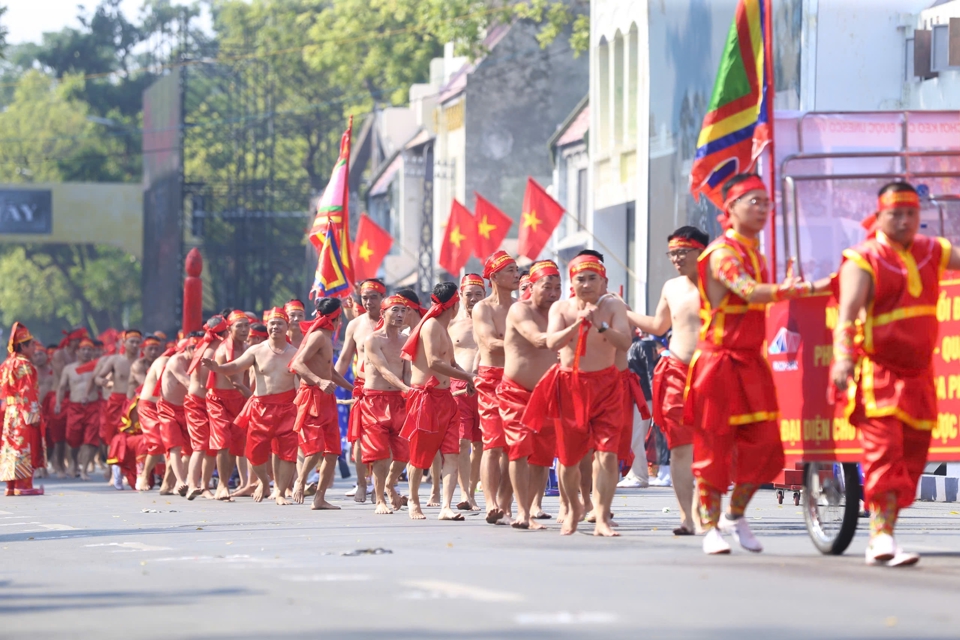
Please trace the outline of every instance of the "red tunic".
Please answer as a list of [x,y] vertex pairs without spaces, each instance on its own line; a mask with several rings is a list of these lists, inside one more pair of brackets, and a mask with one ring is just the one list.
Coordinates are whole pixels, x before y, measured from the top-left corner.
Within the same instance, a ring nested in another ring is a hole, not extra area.
[[776,422],[779,416],[775,387],[771,370],[763,352],[765,334],[766,304],[753,304],[729,290],[715,308],[709,301],[705,289],[711,256],[718,250],[730,251],[738,259],[744,272],[759,284],[768,281],[767,267],[756,243],[731,229],[708,246],[698,260],[702,326],[697,350],[692,359],[685,392],[684,422],[695,427],[693,473],[719,491],[726,491],[732,479],[742,483],[760,484],[771,481],[783,468],[783,451]]
[[2,440],[0,444],[0,481],[12,481],[24,479],[32,479],[35,463],[43,460],[42,444],[39,452],[33,451],[39,441],[37,437],[40,426],[40,405],[38,395],[38,374],[34,365],[25,357],[19,354],[13,354],[0,365],[0,396],[4,401]]

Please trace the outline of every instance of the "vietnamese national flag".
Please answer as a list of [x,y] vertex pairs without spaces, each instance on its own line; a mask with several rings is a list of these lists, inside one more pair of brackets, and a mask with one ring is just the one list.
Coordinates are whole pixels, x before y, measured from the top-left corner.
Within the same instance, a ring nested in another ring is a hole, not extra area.
[[477,229],[476,220],[464,206],[455,199],[452,206],[438,260],[439,265],[448,272],[452,274],[459,274],[460,270],[465,266],[471,255],[471,247],[477,242]]
[[538,184],[530,177],[528,181],[523,203],[518,242],[518,254],[525,256],[532,260],[536,260],[559,223],[565,210],[559,203],[555,200]]
[[474,246],[474,255],[483,262],[499,249],[502,242],[506,236],[512,223],[511,218],[481,196],[475,193],[476,200],[475,215],[477,234],[476,242]]
[[389,252],[392,246],[393,240],[389,233],[379,226],[365,214],[361,214],[358,225],[357,234],[352,244],[353,252],[352,261],[354,272],[355,281],[359,282],[375,277],[385,257]]

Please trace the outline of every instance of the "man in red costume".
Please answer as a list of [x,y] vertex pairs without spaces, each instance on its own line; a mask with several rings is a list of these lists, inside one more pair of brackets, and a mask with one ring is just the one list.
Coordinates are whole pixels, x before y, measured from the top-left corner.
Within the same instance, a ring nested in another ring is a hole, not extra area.
[[[409,390],[410,364],[400,356],[407,337],[400,333],[405,326],[408,308],[420,308],[402,295],[394,295],[384,299],[381,326],[368,337],[365,346],[365,363],[366,383],[364,397],[360,402],[361,424],[361,438],[364,464],[373,465],[374,495],[377,514],[390,514],[401,507],[401,497],[394,486],[409,459],[409,442],[399,436],[406,416],[406,400],[403,394]],[[390,505],[385,500],[385,492],[389,494]]]
[[[936,315],[940,278],[945,269],[960,269],[960,253],[945,239],[919,235],[920,199],[911,184],[896,181],[880,189],[877,212],[865,221],[869,234],[865,242],[843,252],[844,259],[839,274],[839,318],[834,333],[834,361],[830,377],[841,392],[850,388],[849,419],[858,429],[863,449],[864,499],[870,511],[870,540],[866,553],[867,565],[903,566],[917,563],[919,555],[902,551],[893,536],[899,511],[913,503],[917,484],[925,466],[932,431],[939,420],[932,357],[938,342],[938,321]],[[862,345],[856,338],[855,322],[865,315]]]
[[459,454],[459,409],[449,389],[451,377],[469,382],[468,392],[473,392],[473,376],[462,370],[456,362],[452,342],[447,331],[450,322],[456,315],[459,306],[458,287],[452,281],[435,285],[431,298],[432,306],[413,330],[402,349],[402,357],[412,363],[410,390],[407,394],[407,412],[400,436],[410,441],[410,464],[413,468],[409,475],[409,515],[411,519],[425,519],[419,500],[419,488],[424,470],[430,468],[438,452],[442,455],[442,499],[439,520],[463,521],[463,516],[452,511],[451,503],[455,486]]
[[235,375],[254,367],[255,391],[236,420],[237,425],[247,430],[245,453],[258,479],[258,485],[253,495],[254,502],[261,502],[269,493],[270,480],[265,468],[272,454],[278,457],[274,471],[275,489],[273,496],[277,505],[288,505],[284,492],[291,486],[296,469],[298,438],[294,429],[297,417],[295,376],[289,369],[297,350],[287,341],[288,317],[283,308],[275,307],[264,314],[269,336],[268,340],[247,350],[242,356],[227,364],[219,364],[213,360],[204,359],[203,364],[214,372],[229,376]]
[[[685,393],[684,422],[695,426],[693,471],[698,480],[698,499],[701,521],[706,532],[702,546],[706,554],[727,554],[731,550],[721,533],[731,533],[744,549],[757,553],[763,550],[743,516],[749,501],[760,485],[771,481],[783,468],[784,457],[777,420],[779,415],[774,382],[762,348],[765,337],[766,304],[780,300],[798,298],[829,287],[829,278],[814,284],[790,277],[782,284],[768,284],[768,271],[758,245],[772,205],[762,180],[753,174],[738,174],[723,185],[724,213],[719,217],[726,233],[709,245],[699,258],[698,266],[702,324],[698,348],[691,361]],[[728,512],[721,517],[721,499],[733,480],[735,484]]]
[[356,502],[365,502],[367,494],[372,492],[372,487],[368,490],[368,471],[362,460],[362,453],[356,444],[360,437],[359,411],[356,406],[362,396],[364,387],[364,374],[362,366],[364,355],[364,346],[366,339],[376,328],[381,316],[381,303],[386,294],[386,286],[379,279],[369,279],[360,283],[359,289],[363,312],[348,323],[345,333],[343,346],[336,364],[336,372],[343,376],[350,366],[354,366],[355,379],[353,385],[353,397],[355,401],[350,413],[347,440],[353,448],[350,457],[355,461],[357,474],[357,487],[345,495],[353,496]]
[[176,481],[175,492],[182,496],[186,496],[189,489],[187,466],[184,459],[189,460],[193,452],[190,446],[189,430],[184,406],[190,383],[188,369],[203,332],[194,332],[185,339],[180,341],[160,372],[159,381],[154,390],[154,395],[158,397],[157,409],[160,426],[160,434],[167,460],[167,465],[172,467]]
[[[65,478],[65,470],[57,464],[55,459],[56,447],[53,441],[53,428],[52,424],[54,416],[53,410],[55,403],[55,389],[57,381],[53,374],[53,367],[50,359],[52,351],[47,349],[37,342],[32,361],[38,371],[38,396],[41,406],[41,432],[45,445],[45,451],[48,459],[53,465],[54,470],[59,478]],[[65,434],[63,430],[58,434],[58,442],[62,443]],[[37,477],[46,477],[47,470],[45,466]],[[61,426],[65,429],[65,423]]]
[[[161,435],[160,422],[157,405],[159,398],[158,382],[168,359],[175,353],[175,348],[160,354],[148,362],[138,397],[137,408],[138,419],[143,437],[142,442],[143,451],[146,456],[138,480],[137,491],[148,491],[152,484],[152,473],[157,464],[163,461],[165,452]],[[148,359],[163,343],[159,337],[153,335],[144,337],[144,359]],[[173,470],[171,466],[165,466],[165,481],[161,486],[161,494],[171,494],[173,487]],[[133,367],[132,372],[137,372],[139,361]]]
[[332,483],[341,449],[338,412],[334,393],[337,386],[350,390],[353,386],[336,372],[333,365],[334,341],[341,325],[342,302],[335,298],[321,298],[316,301],[316,318],[313,322],[305,323],[301,331],[302,343],[291,363],[291,370],[300,377],[300,385],[295,401],[297,412],[295,427],[301,452],[304,458],[294,485],[293,502],[303,504],[307,478],[320,462],[319,481],[312,508],[316,510],[336,510],[340,508],[328,502],[325,497]]
[[617,479],[617,456],[623,417],[622,385],[616,363],[617,351],[629,349],[632,339],[624,302],[613,295],[604,295],[607,285],[606,271],[601,260],[590,251],[577,256],[568,265],[575,297],[554,303],[550,309],[546,348],[560,351],[560,363],[549,368],[534,390],[521,422],[536,434],[550,418],[557,421],[557,446],[560,471],[561,509],[565,515],[561,534],[573,534],[585,512],[585,506],[577,496],[581,489],[581,463],[591,460],[591,452],[595,452],[596,527],[593,535],[616,536],[609,515]]
[[189,485],[188,500],[192,500],[201,495],[208,499],[214,498],[209,487],[216,461],[218,450],[211,445],[211,428],[206,399],[208,388],[215,384],[215,375],[200,363],[205,358],[212,358],[227,335],[228,323],[222,315],[213,315],[204,326],[203,336],[195,349],[188,371],[190,378],[188,393],[184,399],[184,408],[192,452],[188,468],[188,481]]
[[58,387],[55,413],[59,413],[63,402],[64,395],[69,392],[71,398],[67,410],[66,441],[71,450],[72,465],[70,474],[75,477],[79,475],[82,480],[89,480],[87,473],[87,465],[93,459],[100,444],[100,413],[102,401],[99,391],[90,391],[93,374],[96,363],[92,359],[94,351],[94,343],[88,338],[82,338],[77,353],[78,360],[64,367]]
[[681,522],[679,527],[673,530],[673,535],[693,535],[696,529],[693,516],[696,503],[694,496],[694,483],[692,471],[694,430],[683,418],[683,397],[690,361],[696,348],[700,326],[700,296],[698,286],[697,260],[709,241],[707,234],[698,228],[686,226],[678,229],[669,236],[667,254],[680,275],[664,283],[660,300],[653,316],[645,316],[628,311],[629,320],[644,332],[659,336],[672,329],[668,351],[661,356],[653,375],[653,414],[655,423],[663,430],[670,453],[670,463],[673,487],[679,503]]
[[[231,376],[211,372],[206,398],[210,429],[210,448],[217,451],[217,466],[219,482],[215,496],[218,500],[231,501],[229,482],[238,458],[243,456],[245,441],[244,431],[236,425],[235,421],[250,394],[245,371]],[[250,329],[249,319],[243,311],[235,310],[227,315],[228,333],[213,353],[213,358],[219,365],[231,362],[244,352]],[[251,488],[244,495],[253,494]]]
[[545,487],[548,470],[553,464],[556,453],[556,431],[552,419],[535,434],[523,421],[523,414],[531,399],[532,391],[543,376],[556,362],[556,352],[547,349],[546,335],[550,308],[561,296],[560,271],[554,262],[546,260],[532,264],[529,276],[530,285],[528,299],[519,301],[511,307],[507,315],[504,342],[504,376],[497,390],[507,446],[511,482],[518,504],[517,517],[511,526],[522,529],[544,529],[533,517],[532,506],[539,489]]
[[[455,396],[460,412],[460,455],[458,470],[461,501],[456,508],[463,510],[479,510],[475,497],[476,488],[480,478],[480,468],[483,450],[479,418],[478,395],[463,393]],[[474,333],[472,312],[474,308],[486,295],[484,279],[479,275],[468,273],[463,276],[460,283],[460,310],[457,317],[449,325],[448,332],[453,343],[455,359],[463,370],[475,374],[476,359],[478,348]],[[451,392],[456,393],[467,388],[467,382],[451,378]]]
[[11,329],[7,347],[8,356],[0,366],[0,395],[5,401],[2,430],[0,437],[0,480],[7,483],[6,496],[43,495],[43,488],[36,489],[32,486],[34,469],[45,467],[45,458],[40,431],[41,425],[37,370],[31,361],[37,344],[27,328],[16,321]]
[[479,349],[479,365],[476,378],[481,430],[484,450],[481,465],[481,483],[484,496],[487,522],[509,524],[511,517],[512,490],[509,480],[508,460],[504,453],[506,442],[496,390],[503,376],[504,354],[504,339],[507,313],[514,301],[511,293],[519,288],[519,271],[515,260],[503,251],[497,251],[485,261],[483,277],[491,282],[491,294],[476,304],[472,312],[474,333]]

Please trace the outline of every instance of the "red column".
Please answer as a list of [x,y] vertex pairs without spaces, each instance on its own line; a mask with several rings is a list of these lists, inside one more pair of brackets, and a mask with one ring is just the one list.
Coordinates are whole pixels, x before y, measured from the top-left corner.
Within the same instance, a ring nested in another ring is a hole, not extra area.
[[198,248],[192,248],[185,259],[185,271],[183,304],[182,327],[184,335],[201,329],[203,324],[202,313],[202,281],[200,277],[203,269],[203,260]]

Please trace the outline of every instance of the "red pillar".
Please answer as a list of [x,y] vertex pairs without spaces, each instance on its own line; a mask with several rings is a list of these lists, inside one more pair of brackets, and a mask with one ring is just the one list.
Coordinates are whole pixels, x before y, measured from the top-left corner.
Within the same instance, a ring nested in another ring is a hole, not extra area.
[[202,311],[202,281],[200,277],[203,269],[203,260],[198,248],[192,248],[185,259],[185,270],[182,323],[182,330],[184,335],[201,329],[203,324]]

